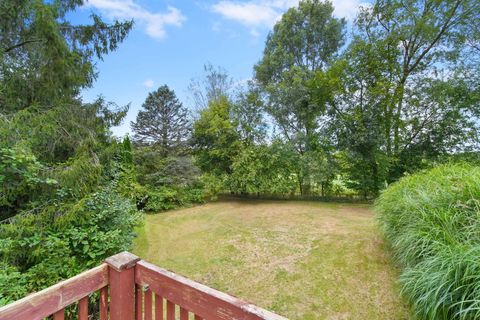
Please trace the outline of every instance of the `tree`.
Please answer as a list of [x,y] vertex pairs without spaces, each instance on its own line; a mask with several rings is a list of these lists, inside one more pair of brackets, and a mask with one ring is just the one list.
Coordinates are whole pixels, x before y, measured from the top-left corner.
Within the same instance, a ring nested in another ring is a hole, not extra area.
[[[133,230],[140,217],[130,196],[133,183],[129,142],[121,143],[111,136],[110,128],[122,120],[128,108],[113,108],[101,98],[93,103],[83,103],[78,97],[80,90],[91,85],[96,76],[94,58],[100,59],[123,41],[133,22],[117,22],[108,26],[98,16],[92,15],[92,21],[84,25],[74,25],[68,19],[70,12],[83,4],[82,0],[48,1],[6,0],[0,2],[0,177],[1,183],[0,210],[3,221],[0,225],[0,242],[7,244],[0,249],[1,268],[7,272],[2,274],[0,304],[6,303],[22,295],[36,291],[98,264],[111,254],[130,248],[134,234]],[[15,289],[2,290],[7,285]]]
[[189,85],[189,91],[191,92],[194,106],[194,109],[198,112],[208,107],[211,102],[221,99],[223,97],[230,98],[230,92],[234,84],[232,79],[228,74],[226,70],[220,67],[215,67],[210,63],[204,64],[204,74],[202,78],[192,79]]
[[77,96],[82,88],[91,86],[96,76],[93,57],[101,58],[107,53],[116,49],[119,44],[125,39],[132,26],[132,21],[122,22],[116,21],[111,25],[106,24],[99,16],[93,14],[91,24],[74,25],[67,19],[68,14],[84,2],[79,0],[49,1],[5,0],[0,3],[0,109],[2,113],[11,113],[29,107],[34,104],[47,108],[55,105],[54,101],[65,100]]
[[298,185],[295,173],[296,167],[297,154],[283,142],[279,140],[274,140],[271,144],[251,145],[246,147],[235,158],[231,166],[232,172],[228,178],[228,184],[231,190],[241,194],[272,195],[287,195],[294,194]]
[[232,109],[233,117],[238,124],[238,131],[242,140],[245,144],[250,145],[263,142],[267,134],[267,124],[264,118],[264,103],[261,91],[259,89],[253,82],[249,82],[248,89],[245,91],[240,91],[233,104]]
[[[306,0],[300,2],[297,8],[290,8],[275,26],[273,32],[268,36],[262,60],[255,67],[255,77],[261,87],[268,95],[268,103],[265,110],[274,118],[276,123],[281,129],[283,134],[296,148],[300,154],[314,150],[318,141],[318,132],[320,117],[327,107],[313,100],[307,84],[314,78],[316,72],[327,69],[332,62],[339,49],[343,45],[345,20],[333,17],[333,7],[331,3],[317,0]],[[302,193],[309,193],[309,186],[307,180],[305,186],[301,186]]]
[[[475,24],[479,3],[475,1],[388,1],[378,0],[370,7],[364,8],[357,19],[356,32],[347,49],[330,68],[337,71],[325,77],[325,72],[319,70],[312,89],[314,98],[318,100],[326,96],[325,92],[333,92],[325,83],[326,79],[335,84],[334,97],[327,105],[330,130],[336,149],[340,151],[347,164],[343,166],[353,187],[365,196],[376,196],[386,183],[395,181],[405,173],[421,169],[449,153],[468,150],[478,145],[476,134],[478,130],[478,78],[475,65],[478,55],[466,43],[472,44],[471,26]],[[468,52],[471,63],[461,60]]]
[[384,98],[386,102],[383,116],[385,120],[383,131],[385,142],[385,149],[389,157],[397,158],[407,144],[409,125],[411,119],[412,109],[405,103],[406,96],[419,78],[429,77],[443,69],[453,71],[468,39],[466,36],[472,25],[477,25],[480,3],[474,0],[422,1],[379,0],[370,8],[364,9],[359,16],[358,21],[359,34],[369,43],[382,43],[389,60],[388,77],[392,85],[383,92]]
[[156,147],[162,156],[168,156],[182,153],[186,149],[191,129],[191,123],[189,119],[189,112],[177,98],[173,90],[169,89],[165,84],[155,91],[150,93],[142,106],[143,110],[138,113],[136,120],[130,124],[134,133],[133,138],[135,142],[146,145],[152,145]]
[[218,175],[227,174],[231,174],[231,166],[235,157],[240,151],[242,145],[240,141],[238,132],[236,130],[238,124],[231,117],[231,104],[225,96],[211,102],[208,108],[201,111],[199,119],[195,121],[193,127],[192,142],[196,163],[202,171]]

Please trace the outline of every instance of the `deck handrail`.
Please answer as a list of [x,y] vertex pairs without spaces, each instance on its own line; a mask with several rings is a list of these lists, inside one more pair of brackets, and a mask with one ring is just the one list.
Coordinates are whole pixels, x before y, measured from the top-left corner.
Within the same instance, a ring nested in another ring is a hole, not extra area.
[[[108,286],[108,265],[104,262],[103,264],[64,281],[58,283],[41,291],[27,296],[21,299],[0,308],[0,320],[17,320],[21,319],[30,320],[42,319],[48,316],[53,315],[61,311],[66,307],[78,301],[82,301],[82,305],[89,301],[85,300],[93,292],[104,289]],[[61,318],[57,314],[56,318]]]
[[129,252],[123,252],[109,258],[101,265],[36,293],[29,295],[22,299],[0,308],[0,320],[40,320],[53,314],[53,320],[64,320],[64,308],[77,304],[78,320],[87,320],[89,311],[89,296],[95,292],[100,291],[100,300],[97,306],[101,320],[164,320],[175,320],[179,314],[181,320],[187,320],[192,316],[197,320],[288,320],[283,317],[227,294],[186,278],[142,260]]
[[168,307],[168,302],[178,305],[182,308],[194,313],[198,318],[207,319],[234,319],[257,320],[287,320],[285,318],[225,293],[219,291],[144,261],[139,261],[136,266],[135,275],[135,280],[136,284],[145,289],[140,291],[146,292],[151,291],[159,297],[166,298]]

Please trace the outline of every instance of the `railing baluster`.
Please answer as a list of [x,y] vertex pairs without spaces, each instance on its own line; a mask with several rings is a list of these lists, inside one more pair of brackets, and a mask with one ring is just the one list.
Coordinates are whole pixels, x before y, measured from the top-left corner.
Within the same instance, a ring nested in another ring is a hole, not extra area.
[[105,288],[100,289],[100,320],[107,320],[108,318],[108,287],[103,287]]
[[185,309],[181,307],[180,308],[180,320],[188,320],[188,311]]
[[78,304],[78,319],[81,320],[88,320],[88,296],[81,299]]
[[64,320],[64,309],[62,309],[53,314],[53,320]]
[[141,286],[140,285],[136,285],[136,303],[135,301],[136,309],[136,320],[142,320],[143,318],[143,290]]
[[152,293],[150,290],[146,290],[144,294],[144,319],[147,320],[152,320]]
[[163,302],[163,298],[157,294],[155,294],[155,320],[163,320],[164,318],[164,311]]
[[172,302],[168,300],[167,301],[167,320],[175,320],[175,304]]

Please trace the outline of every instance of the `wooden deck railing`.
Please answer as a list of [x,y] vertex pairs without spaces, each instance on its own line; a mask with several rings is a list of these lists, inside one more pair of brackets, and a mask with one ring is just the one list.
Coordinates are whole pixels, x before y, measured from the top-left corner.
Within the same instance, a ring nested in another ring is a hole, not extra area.
[[[89,313],[89,298],[94,292],[99,292],[95,317],[104,320],[186,320],[190,319],[201,320],[287,320],[285,318],[224,293],[218,291],[141,260],[134,255],[127,252],[123,252],[107,259],[104,264],[32,295],[0,308],[0,320],[39,320],[51,316],[56,320],[63,320],[65,316],[64,309],[70,306],[76,306],[77,315],[79,320],[86,320],[94,318]],[[94,312],[90,307],[90,313]]]

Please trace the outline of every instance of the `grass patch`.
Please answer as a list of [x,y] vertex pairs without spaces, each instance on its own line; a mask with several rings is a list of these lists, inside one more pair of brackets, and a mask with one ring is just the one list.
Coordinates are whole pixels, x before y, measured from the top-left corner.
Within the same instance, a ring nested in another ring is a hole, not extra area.
[[398,275],[392,266],[382,240],[376,228],[372,213],[367,205],[350,205],[334,203],[271,201],[226,201],[154,215],[148,215],[136,242],[134,252],[146,260],[281,314],[291,319],[408,319],[407,311],[399,296],[395,281]]
[[378,200],[376,207],[386,236],[393,248],[396,260],[403,270],[400,278],[403,292],[410,302],[418,318],[435,320],[480,319],[480,168],[467,165],[449,165],[436,168],[428,172],[405,177],[385,191]]

